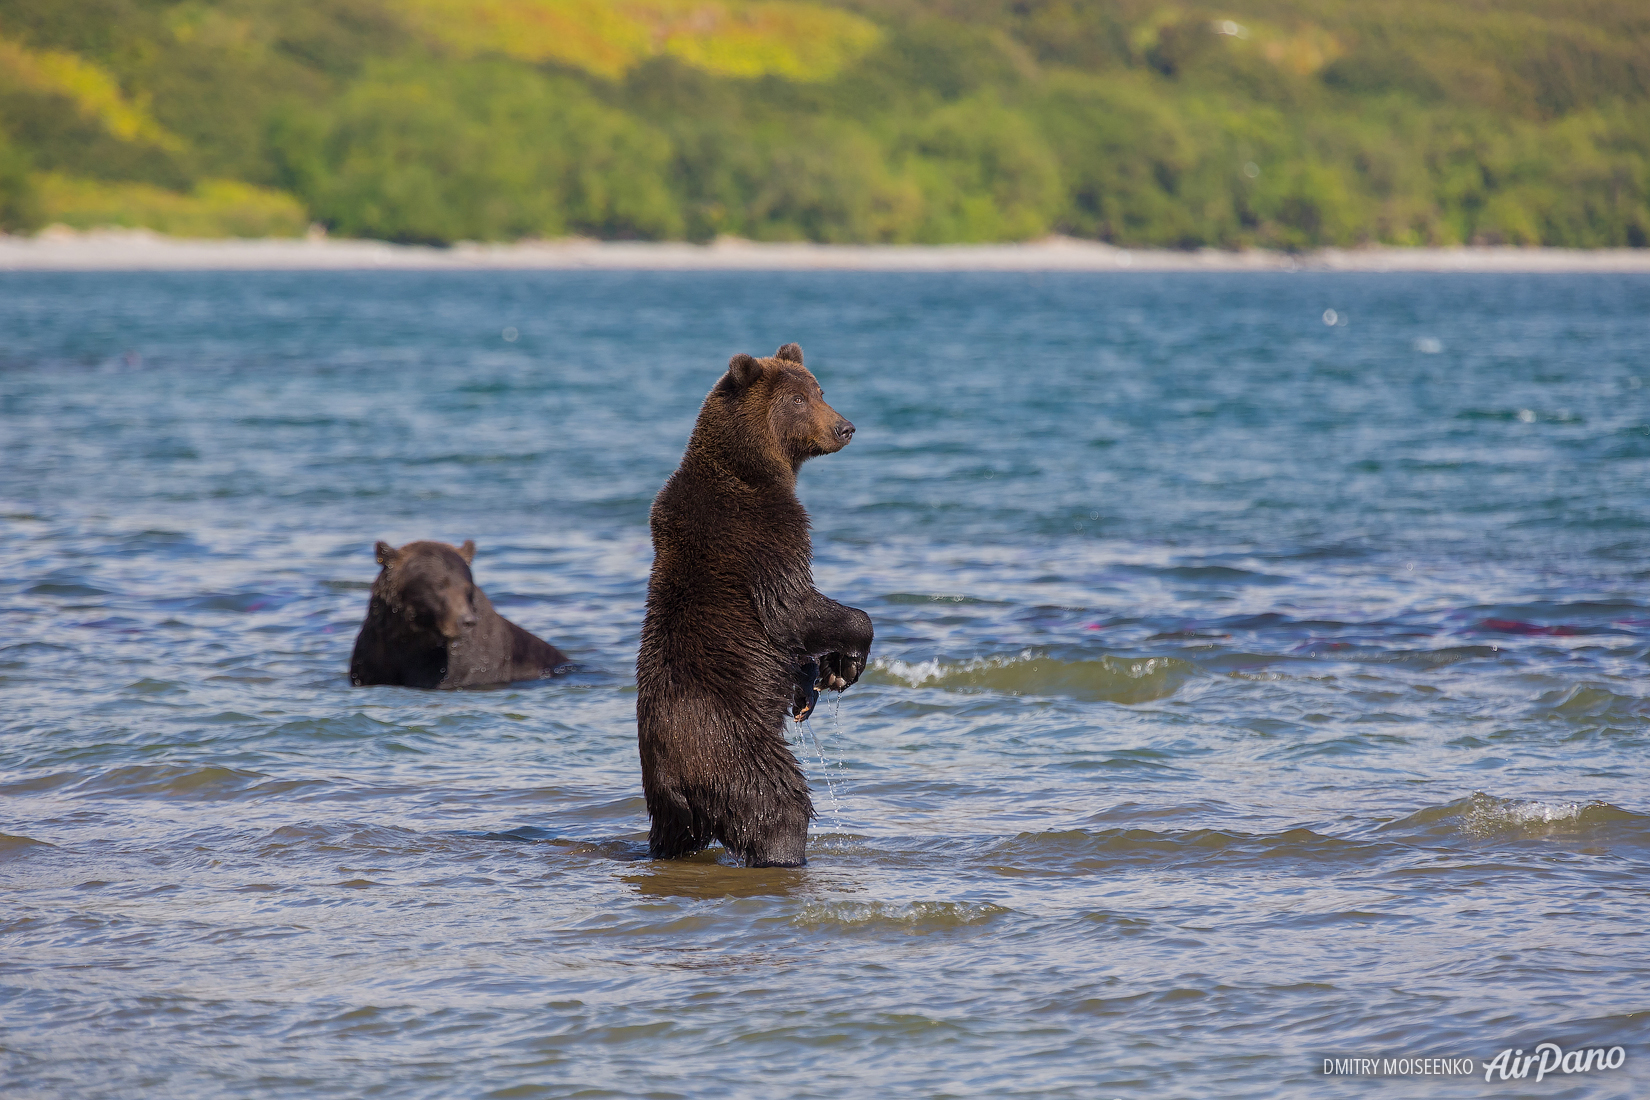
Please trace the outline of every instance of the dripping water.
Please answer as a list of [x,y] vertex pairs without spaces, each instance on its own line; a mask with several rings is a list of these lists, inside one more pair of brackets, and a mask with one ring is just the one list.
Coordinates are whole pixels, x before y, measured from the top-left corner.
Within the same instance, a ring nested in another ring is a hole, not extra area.
[[[811,719],[798,723],[802,746],[811,746],[813,754],[817,757],[832,806],[832,822],[834,831],[839,833],[843,832],[840,810],[840,803],[837,796],[836,787],[824,749],[822,741],[812,727]],[[833,699],[832,704],[833,724],[836,720],[839,699]]]

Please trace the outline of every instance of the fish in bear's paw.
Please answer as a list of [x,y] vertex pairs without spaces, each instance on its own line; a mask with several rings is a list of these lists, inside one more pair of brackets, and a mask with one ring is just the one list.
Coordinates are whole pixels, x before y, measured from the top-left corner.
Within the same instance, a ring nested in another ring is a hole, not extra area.
[[767,359],[738,355],[705,399],[681,464],[657,497],[650,516],[655,553],[637,667],[638,742],[654,857],[683,857],[717,840],[748,866],[796,866],[805,863],[808,824],[814,813],[806,780],[785,738],[786,714],[805,718],[821,689],[842,691],[859,679],[874,639],[869,615],[824,597],[813,586],[808,515],[795,494],[797,472],[806,458],[838,452],[852,438],[853,426],[830,407],[794,343]]
[[571,663],[562,651],[500,616],[473,578],[470,567],[475,554],[475,542],[468,540],[460,547],[434,541],[415,541],[397,549],[380,540],[374,550],[382,568],[373,585],[367,615],[355,643],[350,666],[351,684],[444,689],[485,686],[550,677]]

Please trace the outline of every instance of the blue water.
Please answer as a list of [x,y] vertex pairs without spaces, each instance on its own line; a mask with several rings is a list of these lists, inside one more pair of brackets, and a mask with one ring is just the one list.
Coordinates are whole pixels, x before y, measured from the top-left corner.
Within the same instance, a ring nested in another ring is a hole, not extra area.
[[[28,1097],[1626,1097],[1650,1095],[1650,278],[1632,276],[504,273],[0,274],[0,1082]],[[646,513],[728,355],[794,341],[857,434],[850,448],[803,468],[821,590],[874,616],[878,645],[865,678],[796,733],[820,813],[803,870],[743,870],[717,848],[681,863],[650,862],[635,745],[633,665],[650,557]],[[372,545],[475,538],[477,579],[503,613],[569,652],[581,669],[554,682],[459,694],[348,686],[346,664],[375,570]],[[1539,1043],[1625,1049],[1621,1069],[1485,1083],[1484,1062]],[[1470,1056],[1472,1077],[1324,1079],[1324,1057]]]

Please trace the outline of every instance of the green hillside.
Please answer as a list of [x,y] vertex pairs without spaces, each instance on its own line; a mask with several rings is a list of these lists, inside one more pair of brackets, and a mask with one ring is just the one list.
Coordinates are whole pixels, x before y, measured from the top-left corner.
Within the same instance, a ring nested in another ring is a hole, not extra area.
[[1015,241],[1058,232],[1132,245],[1308,248],[1321,245],[1493,243],[1644,247],[1650,234],[1650,2],[1624,0],[1243,0],[1230,4],[1103,0],[0,0],[0,227],[16,232],[47,225],[135,225],[183,235],[296,235],[317,221],[335,234],[433,242],[567,236],[899,242]]

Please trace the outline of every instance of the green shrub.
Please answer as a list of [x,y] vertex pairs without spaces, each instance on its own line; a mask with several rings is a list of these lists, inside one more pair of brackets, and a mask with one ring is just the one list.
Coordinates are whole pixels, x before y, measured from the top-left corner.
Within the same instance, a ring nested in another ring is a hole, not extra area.
[[46,173],[34,177],[40,220],[77,229],[142,228],[179,237],[204,238],[240,237],[244,238],[287,237],[301,235],[310,223],[305,209],[291,195],[230,180],[203,180],[186,194],[138,182],[111,182]]
[[[196,227],[189,232],[285,232],[312,215],[339,233],[406,241],[501,240],[575,233],[606,237],[928,242],[1016,240],[1058,231],[1129,245],[1308,248],[1328,245],[1490,242],[1643,247],[1650,232],[1650,35],[1642,0],[1521,0],[1513,6],[1401,0],[1364,5],[1313,0],[1252,0],[1241,11],[1156,0],[826,0],[877,22],[877,44],[829,78],[736,77],[692,51],[649,59],[610,79],[543,60],[560,55],[481,34],[462,51],[390,0],[0,0],[0,225],[27,229],[58,207],[75,221]],[[286,193],[285,205],[223,199],[225,180]],[[442,0],[441,8],[462,18],[464,0]]]
[[44,215],[30,173],[32,165],[26,153],[17,149],[0,137],[0,232],[21,233],[32,231],[44,223]]
[[560,236],[573,231],[603,236],[668,237],[682,232],[681,214],[663,182],[669,160],[669,144],[651,127],[599,103],[570,78],[551,78],[504,63],[383,65],[370,70],[323,113],[289,109],[271,133],[284,177],[326,225],[340,233],[404,241],[438,242]]

